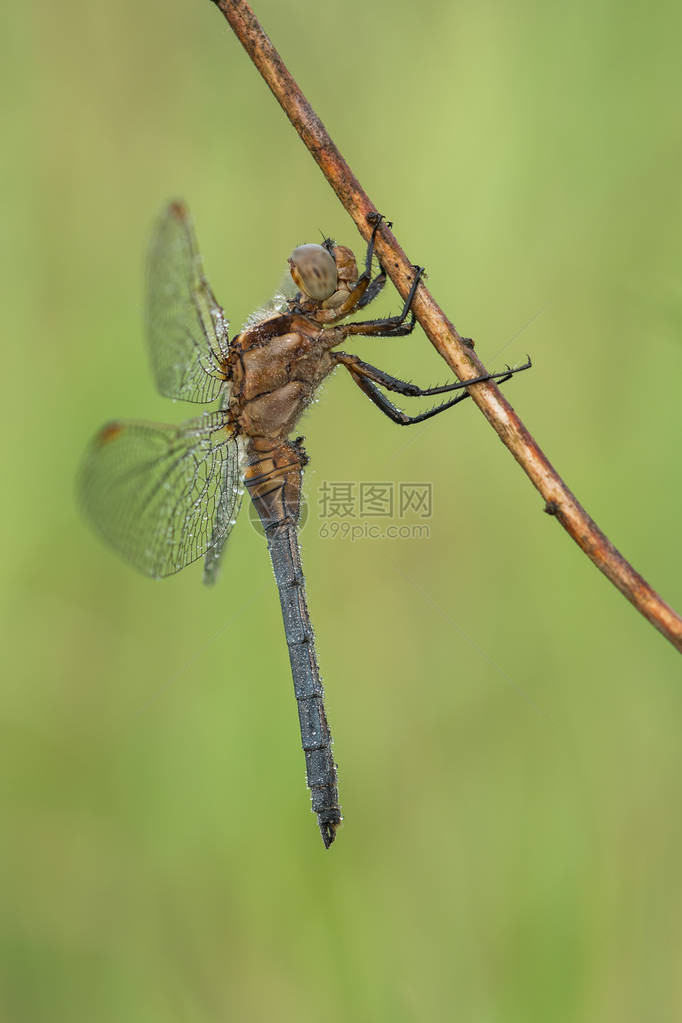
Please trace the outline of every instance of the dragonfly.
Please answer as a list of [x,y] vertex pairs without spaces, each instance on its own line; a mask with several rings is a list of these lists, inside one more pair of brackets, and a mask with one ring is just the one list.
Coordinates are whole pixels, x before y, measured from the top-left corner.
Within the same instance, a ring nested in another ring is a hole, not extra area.
[[[469,385],[491,380],[504,381],[531,364],[430,388],[403,381],[338,347],[352,336],[394,338],[410,335],[416,323],[412,303],[424,270],[414,266],[410,291],[399,315],[375,319],[353,319],[382,291],[387,275],[373,251],[383,216],[369,214],[371,233],[361,274],[352,250],[329,239],[296,247],[287,261],[292,286],[251,317],[241,331],[230,337],[228,322],[204,274],[190,213],[182,201],[168,203],[155,226],[149,250],[145,320],[152,372],[159,391],[168,398],[218,407],[176,426],[133,420],[114,420],[101,427],[86,451],[78,477],[79,501],[87,517],[108,544],[142,574],[155,578],[170,576],[202,557],[204,582],[214,584],[246,488],[264,530],[278,590],[298,712],[308,788],[325,848],[330,848],[342,819],[335,763],[306,592],[297,531],[301,502],[303,471],[308,460],[301,436],[290,439],[321,382],[340,365],[380,411],[400,426],[421,423],[467,399]],[[410,397],[454,395],[420,414],[406,415],[384,392]]]

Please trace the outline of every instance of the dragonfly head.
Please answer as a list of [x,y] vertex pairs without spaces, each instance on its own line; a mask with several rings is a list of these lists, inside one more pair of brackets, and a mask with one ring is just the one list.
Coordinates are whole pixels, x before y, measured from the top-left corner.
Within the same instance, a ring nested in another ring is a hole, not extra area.
[[290,273],[296,285],[309,299],[327,309],[332,309],[343,304],[348,295],[358,281],[358,272],[355,257],[351,249],[345,246],[338,245],[331,239],[325,239],[324,245],[312,244],[302,245],[295,249],[289,259]]
[[332,295],[337,290],[338,280],[337,266],[334,257],[325,246],[316,244],[305,244],[294,249],[289,259],[290,274],[296,285],[308,298],[321,303]]
[[345,246],[337,244],[329,239],[326,247],[332,256],[336,266],[338,282],[337,288],[341,289],[352,290],[358,279],[358,271],[355,256],[351,249]]

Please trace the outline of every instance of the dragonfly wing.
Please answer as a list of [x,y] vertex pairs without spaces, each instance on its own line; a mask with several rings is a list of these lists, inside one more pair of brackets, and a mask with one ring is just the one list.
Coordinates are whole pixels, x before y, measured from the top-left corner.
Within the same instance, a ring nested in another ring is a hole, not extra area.
[[212,542],[205,555],[203,580],[206,585],[213,585],[217,580],[223,553],[227,539],[239,513],[243,497],[243,487],[239,484],[237,496],[233,496],[235,483],[229,472],[229,468],[226,463],[223,469],[223,483],[221,489],[221,499],[218,504],[213,530]]
[[[207,551],[204,562],[203,582],[207,585],[214,585],[218,579],[224,548],[229,534],[239,513],[243,497],[243,488],[241,484],[246,456],[242,440],[238,437],[240,463],[238,476],[237,493],[234,492],[235,484],[234,474],[227,462],[223,467],[223,477],[221,483],[221,497],[217,504],[211,545]],[[225,392],[220,403],[220,411],[226,411],[229,403],[229,397]]]
[[99,533],[119,554],[145,575],[156,577],[171,575],[205,554],[213,544],[222,546],[234,520],[241,483],[240,453],[238,444],[222,412],[205,414],[178,426],[124,420],[112,422],[100,430],[87,450],[78,481],[79,495],[84,511]]
[[149,249],[146,314],[148,344],[153,372],[159,391],[166,396],[192,402],[208,403],[216,398],[226,377],[225,366],[229,350],[228,325],[204,274],[190,215],[183,203],[173,202],[167,206],[156,225]]

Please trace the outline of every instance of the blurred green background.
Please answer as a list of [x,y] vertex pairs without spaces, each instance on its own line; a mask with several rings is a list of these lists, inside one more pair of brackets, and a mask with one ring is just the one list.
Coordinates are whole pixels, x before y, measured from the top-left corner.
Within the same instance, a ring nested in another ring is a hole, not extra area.
[[[327,1020],[615,1021],[682,1018],[681,780],[682,682],[679,656],[604,579],[542,509],[542,501],[471,403],[409,432],[386,421],[344,374],[332,378],[302,425],[311,459],[303,554],[340,775],[345,823],[333,848],[325,854],[309,806],[279,606],[264,542],[241,515],[218,588],[202,588],[199,566],[159,584],[138,576],[96,541],[74,507],[73,480],[83,446],[100,423],[118,415],[176,421],[193,412],[156,396],[144,353],[141,305],[143,256],[152,220],[168,197],[184,196],[193,211],[209,277],[235,328],[274,289],[290,248],[325,231],[362,251],[356,231],[217,11],[209,2],[71,3],[14,7],[5,25],[3,212],[4,431],[2,520],[3,572],[1,1018],[10,1021]],[[680,6],[671,2],[589,4],[393,2],[330,4],[260,0],[256,12],[410,258],[427,265],[433,293],[491,369],[533,355],[534,369],[506,385],[510,401],[597,522],[667,600],[680,608],[680,380],[682,376]],[[322,539],[316,493],[324,481],[432,481],[430,540]],[[358,341],[354,351],[395,373],[431,385],[448,373],[420,331],[402,341]],[[379,308],[399,307],[389,285]]]

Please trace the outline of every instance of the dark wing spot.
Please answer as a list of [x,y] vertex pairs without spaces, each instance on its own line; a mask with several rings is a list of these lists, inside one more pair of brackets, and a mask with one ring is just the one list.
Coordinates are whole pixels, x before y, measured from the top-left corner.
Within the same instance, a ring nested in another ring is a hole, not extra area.
[[183,220],[187,218],[188,212],[186,205],[181,201],[174,201],[169,204],[169,211],[177,220]]
[[104,426],[100,431],[98,437],[98,442],[102,445],[107,444],[114,440],[122,433],[124,429],[123,425],[119,422],[114,421]]

